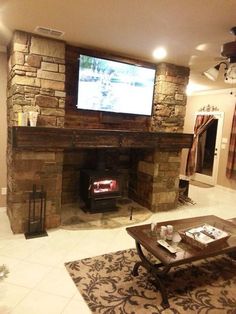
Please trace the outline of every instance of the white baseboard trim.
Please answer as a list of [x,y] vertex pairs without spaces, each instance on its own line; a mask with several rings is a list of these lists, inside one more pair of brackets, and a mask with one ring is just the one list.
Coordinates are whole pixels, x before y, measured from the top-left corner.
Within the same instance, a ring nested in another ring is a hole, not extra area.
[[215,186],[223,190],[234,193],[236,192],[236,190],[231,188],[220,185],[217,185]]

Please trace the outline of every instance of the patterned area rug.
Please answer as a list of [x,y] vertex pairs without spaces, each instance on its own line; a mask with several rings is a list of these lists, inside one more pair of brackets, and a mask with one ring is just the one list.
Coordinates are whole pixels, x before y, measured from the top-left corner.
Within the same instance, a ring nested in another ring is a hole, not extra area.
[[169,298],[170,308],[166,309],[162,309],[160,293],[151,282],[148,274],[141,266],[139,270],[139,276],[135,277],[131,275],[131,271],[135,262],[139,259],[135,249],[127,250],[67,263],[65,265],[70,275],[90,309],[92,313],[113,314],[157,314],[161,313],[168,314],[180,314],[184,313],[191,314],[210,314],[220,314],[224,313],[231,314],[236,314],[236,262],[224,255],[179,267],[175,267],[167,276],[165,282]]

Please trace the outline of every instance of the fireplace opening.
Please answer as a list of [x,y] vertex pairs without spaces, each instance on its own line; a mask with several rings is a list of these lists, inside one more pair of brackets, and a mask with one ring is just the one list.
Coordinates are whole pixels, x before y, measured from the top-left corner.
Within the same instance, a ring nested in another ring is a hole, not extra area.
[[85,210],[91,213],[96,212],[102,212],[109,211],[117,209],[116,204],[117,199],[121,197],[120,180],[118,175],[116,172],[109,170],[95,170],[85,169],[80,171],[80,185],[81,197],[85,204]]
[[[64,151],[63,166],[62,189],[62,204],[63,220],[67,219],[69,215],[76,216],[81,209],[86,214],[100,213],[112,211],[118,212],[122,201],[136,202],[140,205],[150,209],[152,205],[153,184],[157,185],[152,175],[154,170],[153,162],[154,154],[153,150],[147,148],[143,149],[127,148],[83,148],[79,149],[72,149]],[[162,179],[166,177],[160,171]],[[159,192],[155,186],[155,193]]]

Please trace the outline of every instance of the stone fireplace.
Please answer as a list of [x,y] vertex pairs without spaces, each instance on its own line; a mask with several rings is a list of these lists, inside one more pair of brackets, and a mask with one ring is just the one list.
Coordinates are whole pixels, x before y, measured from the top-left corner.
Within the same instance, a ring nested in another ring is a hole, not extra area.
[[[74,88],[76,83],[75,76],[75,66],[78,55],[78,48],[69,46],[64,42],[16,31],[13,37],[9,52],[8,103],[8,184],[7,213],[14,233],[24,232],[27,221],[28,195],[34,185],[39,186],[43,185],[47,193],[46,229],[60,226],[62,204],[73,201],[78,197],[78,191],[76,183],[79,179],[82,168],[89,163],[93,163],[94,150],[106,150],[106,164],[115,155],[122,184],[121,192],[137,201],[154,212],[161,210],[168,210],[176,206],[178,197],[180,155],[182,148],[191,147],[192,135],[182,133],[185,113],[186,98],[185,93],[189,72],[188,68],[163,63],[157,65],[157,74],[153,114],[151,118],[93,113],[75,110],[73,106],[75,102]],[[17,118],[18,112],[27,112],[35,109],[40,112],[37,127],[17,127]]]

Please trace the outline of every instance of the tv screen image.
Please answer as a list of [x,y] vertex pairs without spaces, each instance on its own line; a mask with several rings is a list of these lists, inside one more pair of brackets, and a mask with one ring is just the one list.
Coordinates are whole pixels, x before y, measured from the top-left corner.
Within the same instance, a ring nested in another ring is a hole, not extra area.
[[91,56],[81,54],[79,62],[79,73],[77,105],[78,109],[94,110],[121,113],[144,115],[150,116],[152,112],[153,95],[155,78],[155,69],[145,67]]

